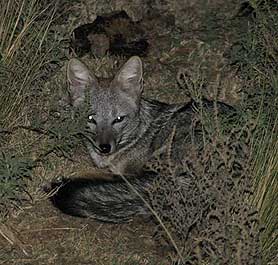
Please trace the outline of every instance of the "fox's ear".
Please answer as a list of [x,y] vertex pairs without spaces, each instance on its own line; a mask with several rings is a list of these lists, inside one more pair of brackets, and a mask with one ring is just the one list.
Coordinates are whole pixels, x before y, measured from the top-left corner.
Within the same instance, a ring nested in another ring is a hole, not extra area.
[[97,86],[97,82],[96,78],[92,75],[86,65],[77,59],[74,58],[69,61],[67,69],[67,78],[69,83],[71,100],[73,106],[76,107],[83,103],[85,99],[85,93],[86,89],[88,86],[95,87]]
[[134,99],[140,98],[143,88],[142,82],[143,80],[142,76],[143,74],[143,70],[142,63],[141,59],[137,56],[133,56],[124,64],[116,76],[114,80],[115,81],[117,86],[126,93],[131,95],[131,96],[136,98]]

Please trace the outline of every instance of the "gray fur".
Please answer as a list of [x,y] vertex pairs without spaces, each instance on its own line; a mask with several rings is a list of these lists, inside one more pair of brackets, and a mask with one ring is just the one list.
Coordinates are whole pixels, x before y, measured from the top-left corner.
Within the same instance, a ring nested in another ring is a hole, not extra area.
[[[128,174],[136,177],[131,182],[146,200],[145,186],[150,185],[150,176],[143,171],[143,166],[153,157],[154,153],[163,152],[174,129],[175,133],[171,146],[173,151],[172,158],[177,165],[181,165],[184,157],[190,154],[190,147],[192,143],[197,146],[202,142],[202,136],[201,129],[198,125],[199,114],[196,110],[202,107],[193,101],[183,104],[176,104],[170,105],[156,101],[147,100],[142,97],[142,78],[143,72],[141,59],[135,56],[130,58],[124,65],[109,85],[105,87],[101,86],[85,65],[76,59],[70,60],[68,68],[68,80],[70,84],[70,93],[72,97],[73,106],[78,107],[84,103],[86,98],[86,89],[89,93],[89,101],[88,126],[91,140],[87,144],[90,155],[98,168],[104,168],[117,175]],[[92,217],[100,220],[109,221],[126,221],[136,214],[147,213],[146,206],[129,188],[123,181],[100,182],[76,180],[64,184],[52,199],[55,205],[63,211],[73,215]],[[213,103],[204,101],[201,106],[207,109],[213,109]],[[224,109],[225,105],[219,105]]]

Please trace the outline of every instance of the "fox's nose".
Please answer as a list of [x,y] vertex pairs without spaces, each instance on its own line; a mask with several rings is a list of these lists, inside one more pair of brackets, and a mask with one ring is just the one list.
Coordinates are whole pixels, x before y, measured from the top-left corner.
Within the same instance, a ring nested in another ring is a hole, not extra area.
[[108,154],[106,153],[110,153],[111,149],[111,145],[109,144],[100,144],[99,146],[101,153]]

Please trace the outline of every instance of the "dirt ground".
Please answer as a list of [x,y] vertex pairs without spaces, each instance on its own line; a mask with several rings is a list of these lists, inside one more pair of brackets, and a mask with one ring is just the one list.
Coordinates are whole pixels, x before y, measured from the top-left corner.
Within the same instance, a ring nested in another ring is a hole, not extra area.
[[[129,224],[122,224],[118,225],[99,223],[92,220],[75,218],[62,215],[46,200],[36,203],[28,209],[23,209],[23,212],[16,217],[9,220],[7,229],[11,231],[15,237],[9,240],[1,240],[1,264],[89,264],[161,264],[161,254],[152,238],[152,227],[143,223],[140,221]],[[12,241],[16,238],[16,242]]]
[[[154,226],[146,220],[136,220],[132,223],[119,225],[100,223],[93,220],[76,218],[64,215],[54,208],[45,196],[23,206],[21,210],[11,217],[1,226],[0,245],[0,264],[10,265],[17,264],[57,264],[73,264],[77,265],[110,264],[169,264],[173,253],[168,249],[164,249],[154,238]],[[240,86],[240,81],[230,68],[224,67],[228,62],[227,52],[237,37],[239,30],[244,30],[246,23],[246,18],[234,18],[239,5],[229,1],[218,1],[211,1],[211,7],[206,10],[202,9],[201,1],[195,1],[197,6],[192,6],[188,13],[193,12],[194,18],[186,30],[174,29],[161,29],[159,20],[151,26],[153,33],[150,42],[150,52],[143,60],[145,64],[145,79],[146,95],[163,101],[174,102],[187,100],[187,93],[179,88],[176,82],[177,73],[179,69],[190,69],[194,72],[200,64],[202,69],[207,75],[210,84],[214,84],[220,72],[221,81],[227,89],[222,100],[235,106],[240,98],[236,92],[232,93],[230,87]],[[210,92],[205,90],[206,97],[210,97]]]

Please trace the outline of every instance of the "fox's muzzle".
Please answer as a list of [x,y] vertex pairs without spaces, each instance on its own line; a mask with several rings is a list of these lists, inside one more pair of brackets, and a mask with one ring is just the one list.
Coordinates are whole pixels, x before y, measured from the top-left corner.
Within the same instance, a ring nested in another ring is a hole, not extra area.
[[116,147],[115,140],[113,135],[112,130],[104,129],[105,128],[100,128],[100,129],[97,133],[96,142],[96,146],[97,152],[101,153],[99,154],[107,155],[112,153],[115,152]]

